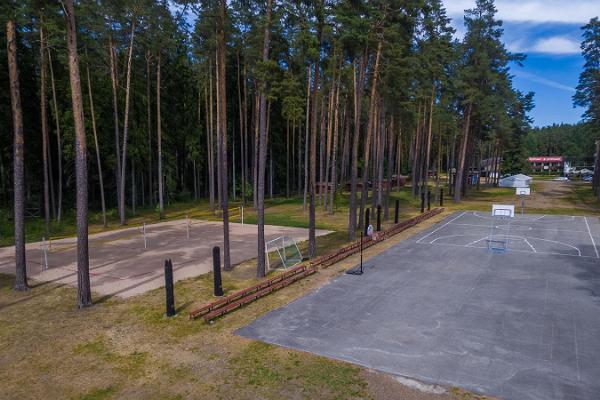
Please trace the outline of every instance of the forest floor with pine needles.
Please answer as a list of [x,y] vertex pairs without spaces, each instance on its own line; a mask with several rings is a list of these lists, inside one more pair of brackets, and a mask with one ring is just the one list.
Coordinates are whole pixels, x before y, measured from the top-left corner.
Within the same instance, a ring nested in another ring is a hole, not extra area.
[[[76,289],[49,283],[31,282],[33,288],[24,294],[12,291],[14,277],[0,274],[0,398],[11,399],[45,398],[76,399],[187,399],[204,398],[227,399],[410,399],[421,400],[478,399],[482,397],[450,387],[444,394],[427,393],[406,386],[390,376],[345,363],[306,353],[261,343],[236,336],[233,332],[268,311],[278,308],[319,287],[358,262],[358,256],[354,256],[226,316],[210,325],[201,320],[189,321],[186,316],[191,309],[212,300],[212,275],[208,274],[175,283],[177,317],[164,318],[164,291],[159,289],[128,299],[111,298],[84,310],[76,310]],[[532,195],[528,212],[579,215],[600,215],[590,185],[552,182],[548,185],[565,185],[554,191],[542,181],[534,183],[532,192],[541,191],[555,198],[537,201]],[[492,202],[515,202],[514,189],[491,189],[482,187],[480,191],[473,190],[467,200],[456,205],[446,198],[445,213],[368,249],[365,253],[366,259],[441,220],[449,213],[461,209],[488,211]],[[318,240],[318,253],[322,253],[346,243],[347,201],[345,197],[338,200],[336,213],[332,216],[323,211],[317,213],[317,227],[337,231]],[[269,201],[267,212],[267,224],[308,226],[301,199]],[[255,260],[250,260],[223,274],[224,288],[227,293],[255,284]],[[418,200],[413,199],[407,187],[396,195],[401,201],[402,219],[418,213]],[[180,218],[198,208],[198,203],[170,205],[166,218]],[[128,223],[151,220],[154,210],[144,210]],[[28,221],[28,239],[39,240],[33,236],[39,221]],[[247,211],[246,223],[255,221],[254,212]],[[118,228],[116,219],[110,219],[110,229]],[[71,232],[66,219],[62,234]],[[92,224],[91,231],[102,227]]]

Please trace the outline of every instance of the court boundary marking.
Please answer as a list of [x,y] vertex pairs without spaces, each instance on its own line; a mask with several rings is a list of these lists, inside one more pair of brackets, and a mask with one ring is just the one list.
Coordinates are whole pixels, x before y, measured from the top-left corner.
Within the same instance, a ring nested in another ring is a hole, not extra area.
[[[527,226],[530,230],[534,229],[536,230],[553,231],[563,232],[586,233],[589,231],[585,230],[577,230],[561,229],[541,228],[535,227],[535,228],[530,225],[517,225],[515,222],[514,226],[512,223],[510,229],[517,229],[520,227]],[[452,223],[452,225],[478,227],[490,229],[490,225],[469,224],[465,223]],[[494,225],[498,229],[505,229],[506,224],[504,225]]]
[[[529,237],[516,235],[507,235],[509,240],[513,239],[517,239],[522,240],[531,247],[534,253],[539,253],[541,254],[550,252],[537,251],[533,245],[527,239],[532,239],[561,245],[572,248],[578,252],[578,256],[583,257],[581,250],[577,247],[563,242],[547,239],[530,236]],[[460,237],[475,236],[480,238],[464,245],[452,244],[458,246],[482,248],[478,246],[471,246],[474,244],[484,240],[488,240],[492,237],[488,235],[482,237],[477,234],[453,234],[455,235],[438,236],[433,240],[429,242],[425,242],[425,244],[436,245],[445,245],[449,243],[435,243],[441,239],[445,239],[453,237]],[[567,254],[563,253],[551,252],[554,254]]]
[[[524,219],[525,220],[534,222],[553,215],[547,215],[546,214],[533,218],[529,218],[521,216],[520,215],[520,219]],[[475,211],[471,212],[472,215],[479,218],[488,220],[492,218],[491,216],[485,215],[481,215],[478,211]],[[571,221],[576,220],[574,219],[578,217],[577,216],[557,215],[556,216],[570,219]],[[517,215],[516,211],[514,215]]]
[[467,213],[467,211],[465,211],[463,212],[454,218],[447,222],[441,226],[432,231],[426,235],[417,240],[417,243],[421,243],[421,241],[440,230],[450,224],[454,221],[461,217]]
[[586,224],[588,232],[594,248],[596,256],[596,258],[600,258],[596,244],[590,229],[589,224],[587,220],[587,217],[584,216],[584,220]]
[[[578,255],[574,254],[551,252],[543,252],[539,251],[535,253],[529,251],[509,248],[509,252],[515,252],[527,254],[551,255],[566,256],[571,257],[593,259],[597,258],[594,256]],[[440,243],[436,244],[426,243],[421,242],[420,245],[425,245],[441,247],[448,246],[465,248],[482,249],[487,249],[487,247],[475,246],[470,246],[457,244],[447,243]]]
[[[561,255],[586,258],[600,259],[600,253],[594,239],[586,216],[581,217],[585,222],[587,230],[575,230],[552,228],[539,228],[526,224],[538,221],[547,215],[543,215],[538,217],[519,221],[522,225],[516,226],[528,226],[527,231],[535,230],[578,233],[586,233],[591,240],[595,252],[595,256],[583,255],[580,248],[562,241],[541,238],[533,236],[513,235],[508,235],[509,239],[516,240],[521,240],[530,247],[531,251],[510,248],[510,251],[531,254],[542,254]],[[481,215],[476,211],[464,211],[459,214],[440,226],[418,239],[415,243],[437,246],[449,246],[484,249],[487,248],[475,245],[483,240],[490,240],[491,234],[457,234],[438,236],[429,241],[425,240],[450,225],[484,228],[489,229],[493,227],[488,225],[454,222],[466,215],[472,215],[479,218],[489,220],[492,218]],[[552,243],[575,250],[578,254],[572,254],[553,251],[539,251],[528,239]],[[445,243],[440,243],[437,241],[454,237],[467,237],[470,236],[477,240],[470,241],[465,244]],[[574,221],[577,216],[563,216],[568,221]],[[494,225],[493,229],[507,230],[509,229]]]

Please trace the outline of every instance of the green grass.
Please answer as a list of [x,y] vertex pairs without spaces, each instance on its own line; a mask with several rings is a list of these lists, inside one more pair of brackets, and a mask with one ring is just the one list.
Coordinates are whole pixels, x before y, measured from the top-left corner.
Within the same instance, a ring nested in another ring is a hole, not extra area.
[[104,388],[96,388],[91,390],[87,393],[83,395],[76,397],[80,400],[99,400],[110,399],[117,391],[114,386],[109,386]]
[[237,384],[253,386],[258,393],[271,391],[273,386],[283,384],[295,386],[300,382],[304,382],[300,389],[306,398],[318,398],[322,396],[334,399],[366,398],[367,394],[365,390],[367,383],[360,375],[360,368],[328,359],[323,357],[313,356],[308,357],[304,354],[280,349],[273,346],[259,342],[253,342],[244,349],[241,354],[230,361],[230,367],[239,379]]

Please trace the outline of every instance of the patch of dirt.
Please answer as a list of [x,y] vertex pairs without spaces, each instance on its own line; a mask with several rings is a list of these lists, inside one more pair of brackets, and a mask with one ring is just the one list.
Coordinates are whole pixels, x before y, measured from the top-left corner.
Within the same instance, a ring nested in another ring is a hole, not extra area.
[[543,180],[534,182],[535,188],[532,190],[531,195],[526,198],[526,206],[534,208],[570,207],[574,205],[564,198],[571,195],[573,191],[573,186],[572,182],[550,181]]
[[415,381],[415,386],[420,386],[422,390],[412,387],[414,385],[404,385],[392,376],[371,370],[363,370],[361,374],[367,382],[367,390],[374,400],[493,400],[493,398],[474,394],[455,388],[444,389],[444,393],[439,393],[440,387],[426,384],[421,384]]

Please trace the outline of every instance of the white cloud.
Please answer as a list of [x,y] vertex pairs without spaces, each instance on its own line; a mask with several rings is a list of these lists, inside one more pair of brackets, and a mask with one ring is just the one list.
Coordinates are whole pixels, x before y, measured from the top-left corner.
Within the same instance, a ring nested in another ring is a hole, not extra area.
[[[572,0],[568,1],[562,0],[496,0],[496,7],[498,11],[497,17],[501,20],[515,22],[523,22],[546,23],[550,22],[583,24],[588,22],[593,17],[598,16],[600,9],[598,0]],[[473,8],[475,4],[475,0],[444,0],[447,11],[450,16],[456,18],[462,18],[465,9]]]
[[567,37],[563,36],[556,36],[554,37],[544,38],[537,41],[534,46],[529,50],[532,52],[546,53],[557,54],[576,54],[580,52],[580,45],[577,41]]
[[573,93],[575,93],[576,89],[570,86],[551,80],[527,72],[517,68],[512,70],[515,76],[534,82],[550,87]]
[[580,54],[580,45],[578,41],[566,36],[553,36],[551,37],[536,39],[530,39],[522,38],[509,41],[506,44],[508,50],[514,53],[538,53],[560,55]]

